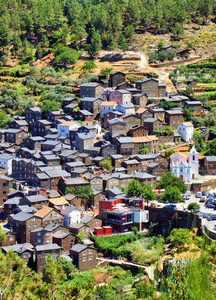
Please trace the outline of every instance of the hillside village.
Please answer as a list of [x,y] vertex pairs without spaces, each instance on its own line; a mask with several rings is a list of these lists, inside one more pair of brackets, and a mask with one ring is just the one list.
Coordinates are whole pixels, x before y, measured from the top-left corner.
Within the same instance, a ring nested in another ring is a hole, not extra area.
[[[135,225],[141,233],[149,228],[152,221],[158,222],[166,231],[168,221],[173,219],[173,211],[165,210],[143,198],[129,197],[125,192],[133,177],[143,185],[150,185],[153,190],[157,191],[157,198],[164,191],[156,190],[156,184],[169,170],[187,184],[188,192],[208,191],[213,187],[216,164],[215,156],[200,156],[193,145],[192,149],[194,127],[192,123],[184,120],[182,109],[189,108],[196,113],[203,110],[202,102],[193,100],[181,93],[169,93],[165,84],[150,76],[137,81],[133,84],[127,82],[125,72],[115,71],[110,74],[107,84],[105,76],[99,76],[98,82],[81,83],[79,91],[79,99],[73,96],[65,98],[60,111],[50,111],[44,120],[39,106],[26,108],[25,116],[16,116],[8,129],[0,130],[0,157],[0,182],[1,192],[0,197],[2,228],[8,237],[2,244],[2,249],[6,254],[11,248],[24,259],[28,265],[40,273],[44,271],[47,255],[57,258],[63,255],[71,259],[78,269],[82,271],[95,267],[97,263],[98,251],[91,239],[92,235],[107,236],[114,233],[131,232]],[[81,243],[76,237],[83,232],[86,238]],[[159,209],[165,214],[165,223],[158,214]],[[182,220],[187,217],[188,212],[183,212]],[[171,154],[167,156],[168,149],[172,149]]]

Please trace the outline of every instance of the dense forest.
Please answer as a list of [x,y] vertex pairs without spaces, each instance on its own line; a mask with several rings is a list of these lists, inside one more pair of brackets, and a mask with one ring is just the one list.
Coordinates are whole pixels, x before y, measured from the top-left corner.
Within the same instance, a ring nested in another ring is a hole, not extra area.
[[[125,49],[135,30],[138,32],[143,32],[149,30],[154,33],[161,33],[172,32],[187,23],[194,22],[200,24],[205,24],[214,13],[215,5],[215,0],[120,0],[118,1],[110,0],[103,1],[95,0],[8,0],[0,0],[0,46],[4,51],[5,47],[11,45],[13,55],[22,54],[24,58],[30,56],[33,50],[31,47],[37,48],[36,58],[40,58],[46,53],[41,48],[55,47],[59,44],[70,44],[72,48],[78,49],[82,44],[93,56],[102,46],[110,49],[114,49],[117,43],[120,48]],[[58,53],[60,62],[62,59],[61,54],[63,49],[59,49]],[[71,52],[66,54],[71,57]]]

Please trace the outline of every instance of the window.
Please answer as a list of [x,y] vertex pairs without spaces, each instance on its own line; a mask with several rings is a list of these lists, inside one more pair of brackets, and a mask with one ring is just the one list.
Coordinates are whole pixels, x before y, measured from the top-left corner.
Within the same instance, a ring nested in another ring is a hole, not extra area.
[[34,227],[37,227],[37,223],[36,224],[35,222]]
[[83,257],[83,262],[85,262],[86,261],[86,257]]
[[10,236],[10,239],[8,240],[12,241],[13,240],[13,236]]
[[89,250],[89,254],[92,254],[92,250]]
[[49,243],[50,241],[51,240],[47,239],[46,242]]
[[91,261],[92,260],[92,256],[89,256],[89,260]]
[[41,232],[39,232],[38,231],[37,236],[41,236]]
[[41,243],[41,239],[39,239],[38,238],[37,243]]
[[52,214],[50,214],[50,219],[52,216]]
[[84,257],[86,255],[86,251],[84,251],[83,254]]

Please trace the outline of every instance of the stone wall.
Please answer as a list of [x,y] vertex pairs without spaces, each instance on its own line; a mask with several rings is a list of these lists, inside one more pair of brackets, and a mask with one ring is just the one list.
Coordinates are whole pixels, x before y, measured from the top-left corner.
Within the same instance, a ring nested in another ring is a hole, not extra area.
[[159,230],[162,234],[167,234],[174,228],[186,228],[190,229],[194,226],[194,227],[198,228],[198,234],[201,234],[201,219],[196,215],[192,213],[174,210],[158,208],[150,207],[148,207],[149,213],[149,224],[153,223],[157,223],[157,226],[154,227]]

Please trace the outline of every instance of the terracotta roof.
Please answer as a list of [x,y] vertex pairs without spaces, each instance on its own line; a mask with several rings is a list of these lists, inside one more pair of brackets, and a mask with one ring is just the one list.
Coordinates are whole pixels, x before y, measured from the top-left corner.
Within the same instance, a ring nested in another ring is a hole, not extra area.
[[64,122],[60,124],[57,125],[59,126],[68,126],[68,127],[74,124],[76,122],[72,121],[68,121]]
[[146,111],[147,109],[140,107],[136,112],[136,114],[140,114]]
[[53,210],[53,208],[48,207],[44,206],[43,208],[37,211],[34,215],[35,216],[41,218],[43,218]]
[[69,205],[69,202],[63,197],[59,197],[55,198],[49,199],[49,202],[56,206],[61,205],[65,205],[65,204]]
[[184,125],[190,127],[194,125],[190,122],[183,122]]
[[149,136],[135,137],[131,137],[134,143],[147,143],[149,142],[158,140],[159,139],[155,136],[153,135]]
[[104,101],[99,105],[102,106],[113,106],[117,103],[114,101]]

